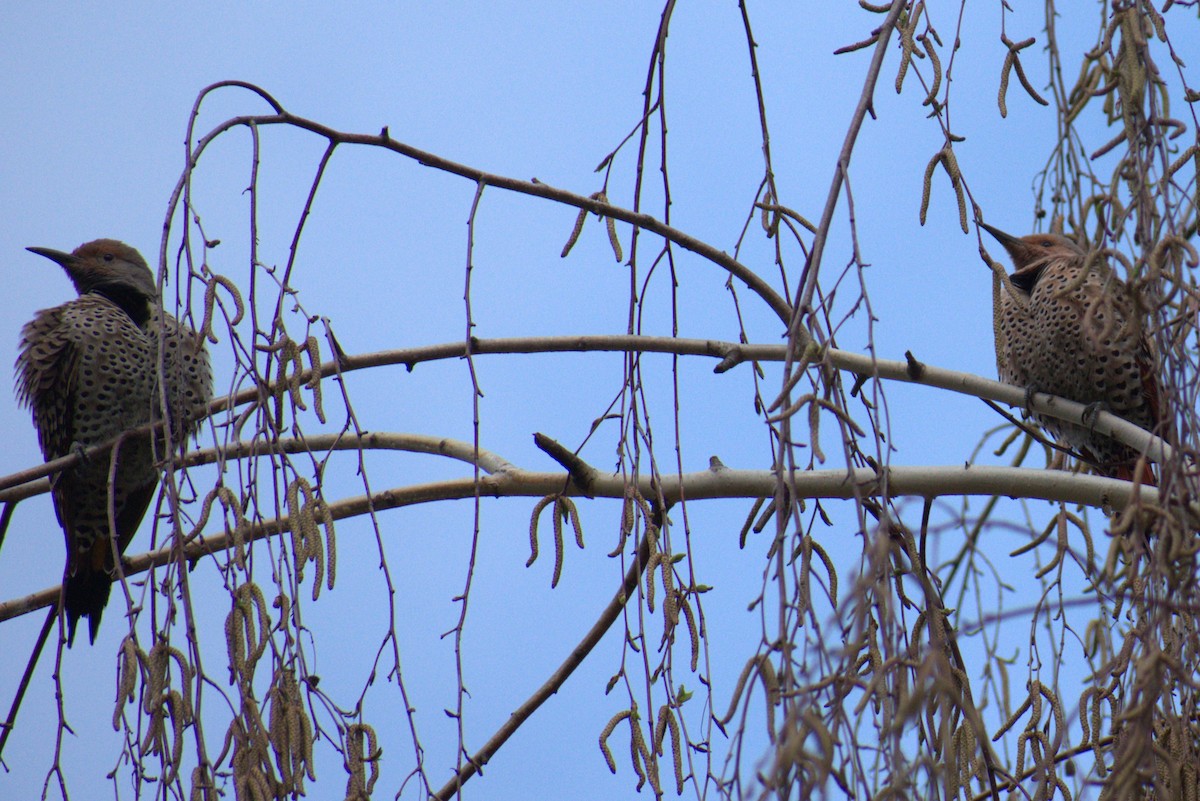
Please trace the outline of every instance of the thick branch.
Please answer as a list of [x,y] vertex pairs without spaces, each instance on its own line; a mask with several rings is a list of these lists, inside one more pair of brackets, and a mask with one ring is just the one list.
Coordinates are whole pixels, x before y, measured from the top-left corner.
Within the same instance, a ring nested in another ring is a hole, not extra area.
[[[793,474],[795,492],[802,498],[847,499],[879,495],[885,485],[891,497],[913,496],[926,498],[950,495],[1008,496],[1122,509],[1134,502],[1150,505],[1158,503],[1157,489],[1114,479],[1054,470],[977,466],[973,467],[891,467],[884,475],[863,467],[849,474],[844,470],[804,471]],[[670,506],[686,495],[689,502],[720,498],[770,498],[775,494],[777,476],[771,471],[734,470],[720,467],[689,474],[639,478],[638,491],[646,497],[659,496]],[[357,496],[328,504],[334,520],[424,503],[476,497],[475,481],[466,478],[397,488],[376,493],[371,498]],[[578,496],[584,494],[566,474],[531,472],[514,468],[480,478],[479,497],[539,497],[562,492]],[[0,622],[55,603],[60,595],[58,586],[0,604]],[[226,550],[234,544],[231,533],[194,537],[184,548],[184,558],[189,561]],[[170,543],[157,550],[127,558],[124,571],[128,577],[174,561],[174,549]],[[628,477],[600,474],[588,488],[587,496],[624,499]],[[287,517],[254,524],[243,536],[246,543],[290,530]]]
[[[634,352],[705,356],[722,359],[716,369],[722,373],[743,362],[783,361],[786,357],[786,346],[742,344],[724,341],[624,335],[476,339],[471,343],[472,354],[526,354],[560,352]],[[1025,390],[968,373],[922,364],[919,371],[906,362],[875,359],[869,356],[829,348],[825,353],[825,364],[863,376],[931,386],[1019,407],[1025,404]],[[403,364],[410,368],[421,362],[464,358],[468,349],[463,341],[347,356],[339,367],[331,361],[321,366],[322,376],[329,379],[338,373],[381,366]],[[1169,461],[1172,449],[1158,437],[1110,413],[1101,411],[1090,421],[1097,432],[1112,437],[1147,455],[1153,462]],[[18,500],[48,491],[48,481],[35,481],[76,464],[79,456],[72,454],[0,479],[0,502]],[[1031,411],[1081,424],[1086,405],[1039,392],[1033,396]],[[210,405],[210,414],[272,396],[272,387],[251,388],[231,396],[214,400]],[[481,468],[493,472],[503,466],[481,453]],[[87,449],[87,456],[94,459],[111,449],[111,443]],[[228,454],[240,458],[251,446],[242,446]],[[436,448],[401,447],[405,450],[436,453]],[[297,380],[307,382],[313,373],[305,370]],[[189,463],[207,461],[194,454]],[[440,438],[427,438],[430,443],[446,442]],[[153,430],[150,425],[137,430]]]

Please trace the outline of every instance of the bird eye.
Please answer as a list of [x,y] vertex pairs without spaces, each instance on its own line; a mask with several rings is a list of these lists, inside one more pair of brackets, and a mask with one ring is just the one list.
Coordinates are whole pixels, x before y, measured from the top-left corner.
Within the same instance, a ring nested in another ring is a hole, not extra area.
[[102,258],[105,262],[109,262],[113,261],[114,257],[112,253],[105,253]]

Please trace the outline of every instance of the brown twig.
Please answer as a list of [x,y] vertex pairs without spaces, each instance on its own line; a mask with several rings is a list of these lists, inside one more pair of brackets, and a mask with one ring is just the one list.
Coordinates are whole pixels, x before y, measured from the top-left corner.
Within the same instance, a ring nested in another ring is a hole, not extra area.
[[434,794],[434,798],[447,801],[481,768],[534,712],[549,698],[558,692],[575,670],[579,667],[616,621],[630,598],[634,597],[648,559],[648,540],[643,540],[636,557],[626,572],[621,586],[589,630],[559,666],[533,694],[514,710],[504,724],[460,767],[456,776]]

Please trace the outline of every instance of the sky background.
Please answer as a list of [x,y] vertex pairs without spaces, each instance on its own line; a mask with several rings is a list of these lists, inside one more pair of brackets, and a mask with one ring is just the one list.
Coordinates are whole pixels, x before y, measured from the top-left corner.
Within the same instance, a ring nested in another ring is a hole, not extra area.
[[[169,196],[184,167],[187,116],[201,87],[230,78],[259,84],[292,112],[348,132],[378,133],[492,173],[541,181],[587,195],[602,188],[595,167],[635,125],[660,9],[644,1],[585,4],[502,2],[355,4],[208,3],[193,9],[141,2],[110,9],[55,3],[10,5],[0,12],[0,114],[6,122],[0,153],[0,364],[13,364],[19,327],[37,311],[73,297],[64,273],[24,247],[69,249],[99,236],[122,239],[155,263]],[[467,219],[475,185],[388,153],[343,146],[329,167],[304,234],[292,283],[307,311],[329,318],[345,351],[355,353],[462,340],[466,330],[463,291]],[[990,276],[978,258],[976,234],[963,235],[949,181],[937,173],[926,226],[918,225],[923,168],[944,143],[913,74],[897,97],[892,50],[851,164],[851,185],[880,358],[900,359],[907,349],[928,363],[993,377]],[[584,511],[588,549],[568,552],[562,583],[551,592],[549,549],[527,570],[529,500],[485,503],[467,644],[468,746],[475,749],[567,654],[617,587],[621,567],[604,555],[613,548],[619,505],[592,501]],[[735,248],[763,172],[761,142],[745,41],[735,3],[680,4],[668,40],[667,90],[673,226],[730,253]],[[575,210],[488,188],[477,220],[473,308],[477,337],[625,332],[629,272],[614,261],[601,225],[592,217],[570,258],[560,259]],[[852,2],[750,4],[782,203],[817,220],[871,51],[833,57],[832,50],[863,38],[881,21]],[[439,636],[454,625],[470,539],[472,507],[460,501],[385,512],[380,521],[394,581],[401,650],[432,782],[445,782],[454,758],[452,641]],[[955,71],[953,124],[958,162],[989,223],[1019,234],[1033,230],[1033,186],[1055,140],[1054,111],[1035,105],[1013,81],[1004,120],[995,103],[1002,58],[1000,4],[966,4]],[[568,791],[577,799],[632,795],[634,779],[626,761],[612,777],[595,747],[599,730],[623,702],[603,692],[620,659],[620,626],[467,789],[498,799]],[[480,358],[482,446],[529,470],[557,469],[531,442],[537,430],[575,447],[621,387],[621,358],[587,354]],[[735,540],[750,503],[714,502],[688,508],[697,575],[716,589],[704,599],[717,659],[710,667],[720,707],[761,634],[759,617],[745,608],[762,588],[766,535],[739,551]],[[339,585],[308,610],[317,641],[315,669],[348,707],[365,681],[387,620],[375,541],[368,528],[339,526]],[[122,744],[110,726],[122,606],[116,592],[94,648],[80,640],[64,657],[65,708],[76,733],[63,743],[68,785],[76,798],[106,797]],[[746,367],[715,377],[710,361],[684,359],[680,367],[683,470],[702,470],[714,454],[733,468],[766,469],[772,456]],[[463,362],[354,373],[346,382],[363,427],[471,440],[471,382]],[[956,465],[968,460],[981,433],[1000,421],[978,401],[925,388],[890,385],[885,391],[896,465]],[[224,135],[204,156],[195,179],[196,206],[207,236],[222,242],[208,257],[213,268],[244,287],[248,276],[250,137],[242,127]],[[302,204],[325,142],[298,130],[262,130],[259,261],[283,266]],[[58,583],[63,541],[47,496],[20,504],[0,555],[0,598],[8,600]],[[37,798],[54,755],[53,653],[43,658],[5,755],[0,796]],[[722,270],[679,250],[679,335],[734,341],[739,331]],[[381,676],[363,708],[385,743],[381,798],[395,794],[414,760],[397,692]],[[468,475],[465,466],[432,457],[370,455],[368,463],[374,489]],[[0,394],[0,475],[41,462],[28,413]],[[0,625],[0,703],[7,705],[42,618],[42,612]],[[649,390],[661,465],[672,470],[670,359],[656,357]],[[192,579],[208,639],[219,646],[228,601],[216,570],[202,566]],[[207,99],[196,130],[203,133],[227,117],[270,110],[249,92],[229,88]],[[844,196],[822,271],[825,288],[851,258]],[[781,343],[780,323],[742,287],[748,334],[756,342]],[[780,287],[770,248],[755,221],[740,259]],[[669,288],[661,272],[645,318],[645,333],[670,334]],[[1091,44],[1098,12],[1059,31],[1067,64]],[[633,150],[619,155],[608,197],[628,207],[633,189]],[[852,527],[830,528],[825,544],[851,570],[861,547]],[[345,781],[326,748],[313,797],[334,797]],[[582,455],[603,470],[616,464],[612,428],[589,443]],[[1043,35],[1037,14],[1024,8],[1004,18],[1011,39]],[[351,460],[327,477],[332,498],[361,493]],[[862,309],[839,335],[840,347],[861,352],[870,342]],[[931,19],[947,42],[954,37],[959,5],[930,2]],[[229,389],[231,364],[223,343],[212,347],[218,392]],[[1036,87],[1046,83],[1040,37],[1023,62]],[[1186,62],[1200,57],[1194,40],[1176,43]],[[858,289],[852,274],[839,307],[845,314]],[[643,238],[642,273],[659,244]],[[795,282],[802,262],[793,246],[789,274]],[[129,551],[149,548],[148,525]],[[767,370],[766,393],[778,388],[778,371]],[[1022,541],[1014,533],[997,551],[1005,554]],[[1095,127],[1091,150],[1112,135]]]

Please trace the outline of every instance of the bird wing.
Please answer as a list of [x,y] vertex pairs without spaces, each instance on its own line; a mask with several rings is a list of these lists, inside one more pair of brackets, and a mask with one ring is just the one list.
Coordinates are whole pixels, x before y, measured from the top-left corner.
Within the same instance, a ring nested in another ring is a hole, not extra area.
[[163,325],[156,314],[152,317],[149,332],[156,337],[165,338],[168,388],[167,399],[172,425],[172,439],[178,445],[196,433],[201,420],[205,417],[207,404],[212,395],[212,377],[210,361],[203,337],[168,314]]
[[1161,437],[1167,437],[1167,427],[1162,425],[1165,419],[1169,420],[1164,408],[1160,382],[1160,373],[1161,365],[1153,342],[1150,337],[1143,335],[1136,360],[1143,394],[1151,417],[1149,429]]
[[44,458],[50,460],[65,455],[75,441],[73,409],[69,401],[77,371],[79,351],[63,324],[63,306],[40,311],[22,330],[19,346],[16,393],[19,402],[32,411]]

